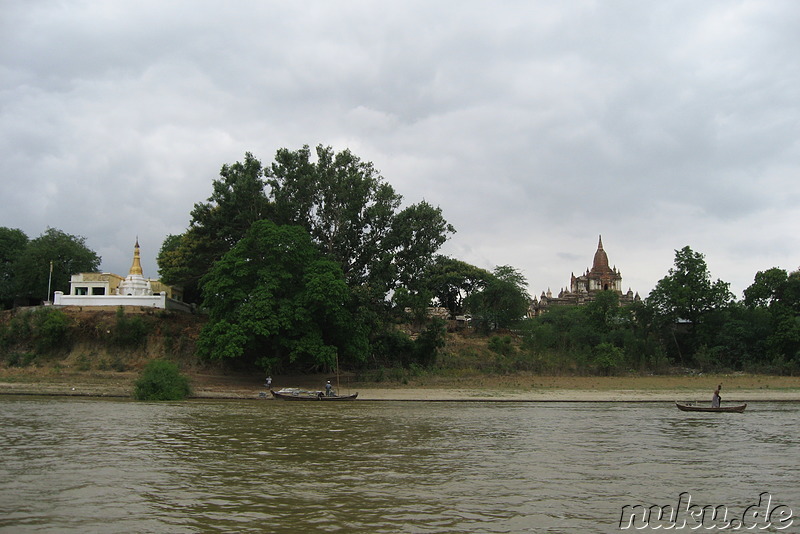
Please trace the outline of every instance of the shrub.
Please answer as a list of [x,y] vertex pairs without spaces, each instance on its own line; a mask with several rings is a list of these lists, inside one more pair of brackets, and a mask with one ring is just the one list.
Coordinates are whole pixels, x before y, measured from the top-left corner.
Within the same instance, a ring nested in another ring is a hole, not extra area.
[[413,350],[416,357],[416,362],[409,363],[417,363],[424,367],[432,367],[436,362],[438,352],[445,344],[445,334],[446,336],[445,322],[440,319],[433,319],[426,329],[422,332],[414,342]]
[[125,314],[122,306],[117,309],[116,316],[116,325],[113,331],[112,338],[112,343],[119,347],[135,348],[142,345],[146,340],[148,333],[148,328],[142,317],[137,316],[128,318]]
[[0,326],[0,349],[8,349],[27,344],[32,335],[31,318],[31,314],[27,313],[21,313],[10,320],[6,327]]
[[44,309],[36,312],[34,321],[35,325],[34,335],[36,348],[39,353],[48,352],[65,345],[67,338],[69,323],[69,319],[62,311],[55,309]]
[[189,396],[191,392],[189,385],[188,378],[180,373],[177,364],[163,360],[153,360],[147,364],[140,377],[135,384],[134,397],[139,400],[182,400]]
[[618,369],[624,361],[624,352],[619,348],[610,343],[600,343],[595,348],[593,356],[593,362],[600,374],[608,376]]
[[6,356],[6,364],[10,367],[26,367],[32,364],[37,358],[37,354],[32,352],[21,352],[11,351]]
[[493,352],[506,356],[510,356],[514,354],[515,348],[512,343],[512,338],[508,334],[503,336],[492,336],[488,342],[488,348]]
[[89,357],[85,354],[82,354],[77,357],[75,365],[77,371],[87,371],[91,370],[91,362]]
[[379,363],[388,367],[394,364],[407,365],[414,360],[414,342],[408,335],[403,332],[395,330],[387,330],[377,336],[373,343],[373,353]]

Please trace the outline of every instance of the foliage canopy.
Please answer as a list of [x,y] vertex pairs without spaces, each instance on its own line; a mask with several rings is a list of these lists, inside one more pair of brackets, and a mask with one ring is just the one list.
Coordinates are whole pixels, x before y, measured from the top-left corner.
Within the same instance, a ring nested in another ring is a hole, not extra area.
[[363,327],[350,310],[351,297],[340,268],[336,263],[326,259],[312,243],[309,235],[299,226],[279,226],[270,221],[262,220],[254,223],[243,238],[217,262],[202,280],[203,304],[209,313],[210,321],[201,334],[198,346],[201,354],[214,359],[242,358],[246,356],[269,369],[290,363],[303,368],[333,368],[339,355],[354,362],[366,358],[366,340]]
[[[29,241],[22,231],[6,228],[0,228],[0,302],[6,308],[15,303],[27,304],[51,299],[53,291],[69,291],[70,275],[81,272],[92,272],[99,269],[100,257],[86,246],[85,237],[74,236],[50,227],[41,236]],[[51,291],[48,295],[48,285]]]
[[279,149],[272,164],[265,168],[248,152],[243,162],[223,166],[220,179],[214,182],[212,195],[207,202],[196,204],[192,212],[189,230],[180,236],[170,236],[162,247],[158,260],[161,277],[165,282],[191,287],[228,251],[239,241],[254,222],[267,219],[278,225],[299,225],[310,235],[313,243],[325,256],[340,266],[349,287],[369,287],[379,299],[396,287],[411,285],[432,262],[434,254],[455,230],[443,218],[440,210],[423,201],[400,210],[401,198],[369,162],[365,162],[347,150],[335,154],[331,147],[316,147],[314,162],[308,145],[298,150]]
[[476,327],[486,332],[502,328],[509,328],[516,325],[523,320],[528,310],[530,299],[526,288],[528,283],[525,278],[517,269],[507,266],[497,266],[491,276],[487,279],[482,290],[471,293],[465,302],[465,306],[471,313]]
[[705,314],[731,303],[734,298],[729,289],[729,284],[720,280],[712,281],[703,254],[695,252],[687,246],[676,251],[674,267],[669,270],[668,275],[660,280],[646,300],[661,316],[674,320],[684,319],[693,325],[699,324]]

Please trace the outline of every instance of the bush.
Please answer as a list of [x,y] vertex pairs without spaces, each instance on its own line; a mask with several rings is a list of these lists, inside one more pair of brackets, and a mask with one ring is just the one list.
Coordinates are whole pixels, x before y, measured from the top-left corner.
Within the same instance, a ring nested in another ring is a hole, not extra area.
[[80,354],[76,359],[75,368],[79,371],[87,371],[91,370],[91,362],[89,357],[85,354]]
[[621,367],[624,361],[624,352],[619,348],[610,343],[600,343],[595,347],[592,361],[600,374],[607,376],[611,374]]
[[432,367],[436,362],[438,352],[445,344],[445,334],[446,336],[445,322],[440,319],[433,319],[426,329],[422,332],[414,342],[413,351],[416,358],[416,362],[409,362],[411,366],[415,363],[425,367]]
[[65,347],[68,335],[69,319],[62,311],[55,309],[42,309],[35,312],[35,328],[34,332],[36,350],[41,353],[52,351],[60,347]]
[[153,360],[147,364],[135,386],[134,397],[139,400],[183,400],[191,394],[188,378],[180,373],[177,364],[163,360]]
[[31,314],[27,313],[22,313],[13,317],[4,329],[0,324],[0,349],[5,350],[27,344],[30,340],[32,335]]
[[387,330],[378,334],[373,342],[373,353],[377,361],[380,365],[388,367],[398,363],[402,366],[406,366],[414,360],[414,342],[408,335],[403,332],[395,330]]
[[6,356],[6,362],[7,366],[12,367],[26,367],[32,364],[37,358],[37,354],[30,352],[21,352],[11,351]]
[[514,354],[515,348],[512,343],[512,338],[508,335],[503,336],[493,336],[489,338],[488,345],[489,350],[498,354],[506,356],[510,356]]
[[123,348],[135,348],[141,346],[147,338],[148,332],[148,328],[142,317],[137,316],[129,318],[125,315],[123,307],[120,306],[117,310],[116,315],[116,325],[113,331],[112,338],[112,342],[115,346]]

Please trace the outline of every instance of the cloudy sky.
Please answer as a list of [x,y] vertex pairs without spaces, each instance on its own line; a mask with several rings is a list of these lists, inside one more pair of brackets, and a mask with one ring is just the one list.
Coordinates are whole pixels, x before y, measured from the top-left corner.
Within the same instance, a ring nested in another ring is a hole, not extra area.
[[86,238],[87,245],[102,257],[102,270],[127,275],[137,235],[141,244],[145,276],[158,277],[155,258],[166,235],[185,232],[193,204],[207,200],[221,165],[241,160],[247,151],[269,164],[277,149],[321,144],[351,151],[374,164],[408,204],[424,200],[439,207],[457,230],[442,252],[483,268],[512,264],[528,278],[531,294],[560,289],[590,266],[600,234],[611,262],[622,272],[624,286],[646,296],[673,264],[675,250],[687,245],[704,254],[713,278],[728,281],[738,297],[758,270],[800,268],[800,1],[713,1],[412,1],[93,1],[1,0],[0,17],[0,226],[21,229],[32,239],[51,227]]

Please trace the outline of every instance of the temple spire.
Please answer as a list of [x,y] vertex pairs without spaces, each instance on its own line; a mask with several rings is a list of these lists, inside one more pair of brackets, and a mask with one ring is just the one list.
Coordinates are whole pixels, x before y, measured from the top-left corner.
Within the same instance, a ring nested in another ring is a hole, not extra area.
[[134,253],[133,262],[128,275],[143,275],[143,272],[140,261],[140,249],[137,235],[134,249]]
[[592,267],[591,272],[597,273],[600,272],[606,272],[610,271],[608,258],[606,253],[603,248],[602,241],[602,236],[599,237],[597,252],[595,253]]

